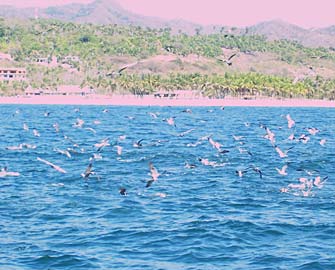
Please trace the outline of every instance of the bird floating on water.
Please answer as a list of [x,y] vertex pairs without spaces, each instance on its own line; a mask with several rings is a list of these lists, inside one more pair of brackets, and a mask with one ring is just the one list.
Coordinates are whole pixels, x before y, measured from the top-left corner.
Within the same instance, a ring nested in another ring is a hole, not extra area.
[[11,172],[7,170],[7,167],[3,167],[2,169],[1,167],[0,173],[0,177],[13,176],[20,176],[20,173],[18,172]]
[[127,195],[126,188],[120,188],[119,190],[119,194],[123,196],[126,196]]

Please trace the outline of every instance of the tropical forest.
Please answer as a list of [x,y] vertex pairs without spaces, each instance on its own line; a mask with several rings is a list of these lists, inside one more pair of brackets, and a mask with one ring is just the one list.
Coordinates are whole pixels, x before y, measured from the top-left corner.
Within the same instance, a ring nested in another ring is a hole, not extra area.
[[154,28],[126,25],[81,23],[65,22],[53,19],[20,19],[0,18],[0,54],[10,55],[10,59],[0,58],[0,68],[25,68],[27,80],[19,81],[0,81],[0,95],[22,95],[28,87],[54,90],[61,85],[77,85],[88,87],[101,94],[127,94],[144,95],[163,91],[194,90],[209,98],[222,98],[226,96],[241,97],[255,97],[260,96],[286,98],[300,98],[335,99],[335,47],[307,47],[294,40],[270,40],[263,36],[231,31],[223,27],[211,34],[205,33],[199,27],[192,35],[181,32],[173,33],[170,28]]

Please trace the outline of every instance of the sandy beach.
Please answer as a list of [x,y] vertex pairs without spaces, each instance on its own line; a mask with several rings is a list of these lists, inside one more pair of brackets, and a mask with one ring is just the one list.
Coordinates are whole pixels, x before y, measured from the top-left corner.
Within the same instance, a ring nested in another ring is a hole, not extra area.
[[227,107],[232,106],[279,107],[335,107],[335,101],[308,99],[286,99],[264,98],[250,99],[248,100],[230,97],[222,99],[196,98],[192,98],[188,99],[184,98],[160,98],[152,96],[147,96],[139,97],[131,95],[115,95],[111,96],[103,95],[73,96],[54,95],[52,96],[24,96],[0,97],[0,104],[42,104],[55,105],[59,104],[66,105],[103,105],[126,106],[223,106]]

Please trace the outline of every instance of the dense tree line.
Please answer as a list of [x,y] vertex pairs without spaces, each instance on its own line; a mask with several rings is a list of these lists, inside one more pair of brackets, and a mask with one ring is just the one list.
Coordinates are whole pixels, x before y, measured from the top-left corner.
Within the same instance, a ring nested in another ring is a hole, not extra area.
[[[196,89],[209,96],[240,95],[265,95],[269,96],[334,98],[334,92],[335,84],[334,80],[327,80],[320,77],[308,78],[294,83],[290,78],[252,73],[245,73],[237,74],[231,73],[207,75],[203,74],[187,74],[143,75],[139,74],[131,75],[124,74],[117,78],[109,78],[102,75],[112,68],[104,59],[109,56],[131,56],[141,59],[167,51],[174,54],[185,56],[191,54],[213,58],[219,57],[222,53],[222,48],[233,49],[246,53],[263,52],[270,52],[276,54],[279,60],[290,64],[305,63],[312,59],[323,58],[335,62],[335,51],[325,48],[313,48],[305,47],[296,42],[286,40],[274,41],[268,41],[262,36],[233,35],[225,33],[202,35],[199,30],[197,35],[192,36],[181,33],[172,36],[170,29],[153,29],[130,26],[106,25],[78,24],[42,19],[25,22],[10,22],[0,18],[0,51],[10,53],[17,63],[27,63],[32,59],[39,57],[49,57],[56,56],[60,58],[70,55],[80,56],[81,64],[73,63],[84,75],[81,83],[90,85],[106,92],[121,91],[129,91],[135,93],[153,92],[160,89]],[[38,86],[56,86],[62,83],[61,73],[59,69],[54,69],[50,76],[42,79]],[[26,83],[16,83],[14,89],[20,89],[26,87]],[[41,72],[29,66],[31,73]],[[91,70],[98,70],[99,75],[93,74]],[[7,86],[2,83],[0,87],[5,90]],[[45,74],[51,72],[45,70]]]

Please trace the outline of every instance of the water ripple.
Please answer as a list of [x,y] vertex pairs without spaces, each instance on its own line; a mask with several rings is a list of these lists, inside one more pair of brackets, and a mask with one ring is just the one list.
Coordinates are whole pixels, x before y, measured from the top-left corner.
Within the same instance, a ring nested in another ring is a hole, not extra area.
[[[180,113],[185,108],[141,107],[108,107],[109,113],[103,113],[100,106],[54,106],[0,105],[0,111],[7,121],[0,124],[0,168],[7,166],[8,171],[19,172],[19,177],[0,177],[0,269],[18,270],[23,269],[188,269],[196,270],[209,269],[277,269],[313,269],[334,270],[335,223],[333,165],[335,161],[335,113],[333,109],[308,108],[227,108],[223,111],[212,107],[213,112],[207,112],[208,108],[192,108],[192,114]],[[318,175],[328,177],[322,188],[313,187],[309,196],[293,192],[281,193],[280,189],[299,182],[300,177],[312,178]],[[108,137],[110,144],[100,152],[102,158],[92,163],[95,174],[84,180],[81,175],[86,169],[97,148],[93,145]],[[280,158],[269,141],[264,139],[265,131],[260,124],[268,126],[276,135],[276,143],[284,150],[294,146],[288,153],[288,158]],[[307,133],[306,127],[315,126],[321,131],[306,144],[286,139],[293,131],[296,137]],[[144,188],[150,177],[149,162],[153,163],[161,175],[149,188]],[[41,157],[65,169],[67,173],[63,174],[38,161],[36,157]],[[214,149],[207,139],[209,135],[230,152],[223,154]],[[35,149],[7,150],[7,146],[18,146],[23,143],[35,145]],[[296,122],[295,130],[288,130],[285,116],[288,112]],[[280,168],[288,163],[287,176],[279,175],[275,168]],[[171,127],[162,119],[174,116],[177,127]],[[85,121],[83,129],[72,127],[78,117]],[[71,151],[71,157],[55,152],[54,148]],[[142,139],[143,147],[135,148],[132,143]],[[117,155],[115,144],[122,146],[122,156]],[[33,127],[40,131],[41,137],[35,137],[32,132]],[[120,196],[120,187],[126,188],[127,196]],[[61,131],[57,134],[53,126],[57,121]],[[158,113],[158,119],[150,118],[149,112]],[[198,158],[208,159],[209,165],[202,164]],[[195,129],[184,136],[177,136],[191,128]],[[237,170],[245,170],[243,177],[238,177]],[[31,128],[28,132],[23,130],[23,122]],[[185,163],[194,164],[195,168],[185,168]],[[234,140],[232,135],[244,137],[240,141]],[[321,139],[327,139],[324,148],[319,143]],[[84,127],[96,129],[95,135]],[[50,111],[50,117],[44,117],[44,111]],[[262,172],[262,176],[255,170],[257,166]],[[21,113],[12,115],[19,108]],[[96,119],[100,124],[93,124]]]

